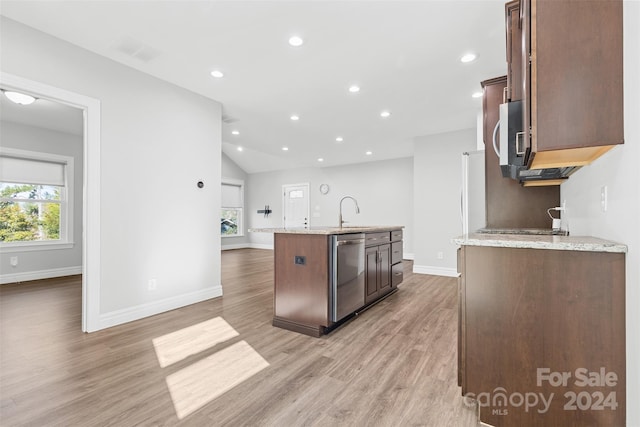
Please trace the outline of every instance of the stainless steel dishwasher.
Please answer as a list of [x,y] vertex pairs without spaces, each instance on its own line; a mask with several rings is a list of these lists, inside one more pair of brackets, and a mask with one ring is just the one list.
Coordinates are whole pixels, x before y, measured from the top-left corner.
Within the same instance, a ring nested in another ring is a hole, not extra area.
[[364,271],[365,257],[365,237],[362,233],[332,235],[332,257],[331,321],[337,322],[365,305],[365,275]]

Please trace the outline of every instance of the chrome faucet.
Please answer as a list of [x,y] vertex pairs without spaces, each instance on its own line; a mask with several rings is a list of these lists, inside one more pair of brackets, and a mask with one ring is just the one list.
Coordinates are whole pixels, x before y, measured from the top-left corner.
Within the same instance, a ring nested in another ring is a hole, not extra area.
[[339,228],[342,229],[343,225],[346,221],[343,221],[342,210],[342,203],[345,199],[349,198],[349,199],[353,200],[356,206],[356,214],[360,214],[360,211],[357,200],[353,197],[348,195],[343,197],[340,201],[339,211]]

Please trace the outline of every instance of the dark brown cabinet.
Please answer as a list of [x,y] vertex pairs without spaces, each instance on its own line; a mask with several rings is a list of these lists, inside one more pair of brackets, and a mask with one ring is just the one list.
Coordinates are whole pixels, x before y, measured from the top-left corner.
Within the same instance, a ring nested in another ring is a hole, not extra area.
[[[390,291],[391,289],[391,277],[390,273],[391,259],[391,245],[388,243],[384,243],[366,247],[365,252],[365,303],[369,304]],[[377,234],[386,234],[386,238],[377,238],[376,241],[389,241],[389,233],[374,233]]]
[[502,176],[499,163],[499,159],[492,147],[492,138],[493,130],[499,119],[498,107],[503,101],[508,79],[504,76],[482,82],[483,92],[483,133],[485,145],[485,184],[486,206],[486,228],[551,228],[551,223],[546,211],[550,207],[559,206],[560,200],[560,186],[538,187],[524,187],[514,180]]
[[623,2],[619,0],[593,1],[541,0],[522,0],[507,4],[507,60],[511,77],[508,91],[514,100],[520,96],[524,101],[523,117],[525,137],[532,149],[527,163],[531,169],[541,169],[587,165],[616,145],[624,143],[623,112]]
[[[625,253],[518,248],[463,246],[459,253],[460,289],[458,352],[458,378],[464,396],[476,399],[480,406],[480,421],[495,426],[561,426],[580,425],[625,426],[626,399],[625,324]],[[530,399],[527,405],[518,399]]]

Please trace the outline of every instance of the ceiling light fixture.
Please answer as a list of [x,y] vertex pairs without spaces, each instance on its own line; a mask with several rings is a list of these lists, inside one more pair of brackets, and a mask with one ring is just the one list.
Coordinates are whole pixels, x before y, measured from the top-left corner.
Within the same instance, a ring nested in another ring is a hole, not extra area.
[[343,142],[344,138],[343,140],[343,137],[339,136],[335,138],[336,142]]
[[211,75],[215,78],[220,78],[224,77],[224,73],[223,73],[219,70],[213,70],[211,73]]
[[483,92],[474,92],[472,95],[473,98],[481,98],[483,96]]
[[35,102],[36,98],[32,96],[25,94],[13,91],[3,91],[6,97],[11,101],[17,104],[24,105],[29,105]]
[[233,130],[231,133],[234,135],[238,135],[241,133],[237,130]]
[[389,111],[385,110],[386,111],[382,111],[380,114],[381,117],[386,118],[390,117],[391,113]]
[[318,158],[317,160],[318,162],[322,162],[325,160],[322,158]]
[[466,63],[473,62],[476,58],[477,60],[477,55],[474,53],[465,53],[460,59],[460,60],[462,63]]
[[356,85],[351,85],[348,90],[352,93],[356,93],[360,91],[360,87]]
[[239,146],[237,147],[237,151],[242,152],[243,151],[243,147]]
[[287,151],[290,149],[288,147],[284,146],[283,148],[282,146],[282,151]]
[[292,121],[297,121],[299,120],[299,116],[297,115],[291,115],[290,118]]
[[304,41],[301,37],[297,36],[293,36],[289,38],[288,42],[291,46],[296,47],[303,45]]
[[369,156],[373,154],[372,151],[366,151],[365,155],[366,154],[368,156]]

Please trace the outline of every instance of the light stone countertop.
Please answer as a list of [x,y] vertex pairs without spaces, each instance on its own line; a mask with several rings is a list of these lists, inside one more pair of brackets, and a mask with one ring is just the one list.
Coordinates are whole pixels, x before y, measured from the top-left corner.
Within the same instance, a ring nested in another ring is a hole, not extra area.
[[568,236],[544,235],[500,234],[472,233],[452,239],[455,244],[463,246],[481,246],[515,248],[525,248],[578,251],[601,252],[626,253],[628,249],[626,245],[590,236]]
[[248,232],[265,233],[303,234],[327,235],[361,233],[383,232],[400,230],[404,228],[404,226],[344,226],[343,228],[335,227],[321,227],[299,228],[292,228],[288,229],[282,228],[257,228],[249,229]]

